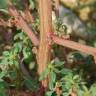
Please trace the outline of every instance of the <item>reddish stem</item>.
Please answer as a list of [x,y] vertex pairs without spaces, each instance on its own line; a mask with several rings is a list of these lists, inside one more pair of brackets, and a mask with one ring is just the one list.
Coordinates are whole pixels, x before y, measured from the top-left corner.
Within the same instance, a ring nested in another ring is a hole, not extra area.
[[[90,46],[84,45],[83,44],[79,44],[79,43],[73,41],[67,40],[59,37],[55,35],[52,35],[52,39],[54,41],[54,43],[58,44],[58,45],[61,45],[65,47],[67,47],[75,50],[77,50],[94,56],[94,57],[96,57],[96,48]],[[96,58],[95,58],[96,59]],[[96,61],[96,60],[95,61]]]
[[28,25],[23,18],[12,4],[10,2],[9,9],[8,8],[10,15],[12,15],[16,20],[17,26],[19,26],[28,36],[31,40],[34,45],[37,46],[39,45],[39,41],[35,34],[33,33],[31,29]]

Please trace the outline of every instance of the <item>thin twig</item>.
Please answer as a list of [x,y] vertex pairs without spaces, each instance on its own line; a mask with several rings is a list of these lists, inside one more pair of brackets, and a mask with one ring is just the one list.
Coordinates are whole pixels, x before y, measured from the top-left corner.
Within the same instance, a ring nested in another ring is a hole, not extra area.
[[8,9],[10,14],[11,15],[15,18],[16,22],[16,23],[28,36],[31,40],[34,45],[34,46],[38,46],[39,45],[39,41],[35,34],[33,33],[31,29],[28,25],[23,18],[19,13],[14,6],[14,4],[13,6],[10,2]]
[[[76,50],[83,52],[87,54],[94,55],[92,56],[96,57],[96,48],[89,46],[81,44],[78,43],[73,41],[64,39],[59,37],[55,35],[52,35],[52,39],[54,42],[55,43],[59,45],[63,45],[62,46],[70,48]],[[96,59],[95,57],[94,60],[95,59]],[[95,61],[96,61],[96,60],[95,60]]]

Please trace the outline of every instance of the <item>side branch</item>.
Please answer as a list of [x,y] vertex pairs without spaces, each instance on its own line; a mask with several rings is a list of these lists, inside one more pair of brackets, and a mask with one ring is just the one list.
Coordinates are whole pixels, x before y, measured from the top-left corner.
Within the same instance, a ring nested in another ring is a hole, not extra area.
[[52,35],[52,39],[54,42],[55,43],[59,45],[63,45],[62,46],[70,48],[76,50],[89,54],[94,56],[95,58],[96,56],[96,48],[94,48],[90,46],[85,45],[77,43],[77,42],[72,41],[61,38],[55,35]]
[[16,25],[20,27],[28,36],[31,40],[34,45],[34,46],[38,46],[39,45],[39,41],[35,34],[33,33],[31,29],[27,24],[23,18],[19,13],[14,6],[15,5],[9,4],[9,8],[8,8],[10,15],[14,17],[16,21]]

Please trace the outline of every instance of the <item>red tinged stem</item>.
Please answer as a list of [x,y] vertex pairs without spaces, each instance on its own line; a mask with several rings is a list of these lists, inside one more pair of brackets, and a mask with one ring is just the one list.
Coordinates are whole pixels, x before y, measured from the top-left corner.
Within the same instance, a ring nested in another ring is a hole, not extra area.
[[62,46],[70,48],[76,50],[89,54],[94,56],[95,58],[96,56],[96,48],[89,46],[77,43],[77,42],[72,41],[65,39],[62,38],[55,35],[52,35],[52,38],[53,42],[59,45],[63,45]]
[[16,20],[17,26],[19,26],[28,36],[31,40],[34,45],[34,46],[38,46],[39,45],[39,41],[35,34],[33,33],[31,29],[28,25],[23,18],[12,4],[8,6],[10,7],[8,8],[10,15],[12,15]]

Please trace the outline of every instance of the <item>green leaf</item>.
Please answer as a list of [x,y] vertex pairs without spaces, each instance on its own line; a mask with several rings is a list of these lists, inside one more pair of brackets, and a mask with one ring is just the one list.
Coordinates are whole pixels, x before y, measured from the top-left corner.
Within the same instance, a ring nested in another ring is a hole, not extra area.
[[0,9],[1,12],[8,14],[8,10],[4,9]]
[[54,86],[54,82],[50,79],[49,84],[49,89],[52,90],[53,90]]
[[35,66],[35,62],[30,62],[29,65],[29,69],[32,70]]
[[0,64],[2,64],[3,66],[3,64],[7,66],[8,64],[8,58],[5,58],[1,60]]
[[60,73],[59,69],[55,68],[54,69],[53,71],[56,73]]
[[2,79],[5,75],[6,77],[7,72],[8,71],[4,71],[0,72],[0,79]]
[[34,0],[29,0],[30,5],[29,8],[33,10],[35,8],[35,4]]
[[69,96],[69,93],[65,92],[64,91],[63,96]]
[[53,91],[49,91],[47,92],[46,92],[45,96],[52,96]]
[[76,91],[78,92],[78,96],[84,96],[84,91],[79,89]]
[[87,92],[89,91],[87,87],[86,86],[82,86],[84,91]]
[[0,0],[0,9],[6,9],[7,7],[8,0]]
[[4,51],[3,54],[3,56],[8,57],[10,55],[9,51]]
[[23,48],[22,42],[17,42],[19,43],[15,43],[14,46],[14,51],[15,53],[23,51],[22,50],[22,46]]
[[18,40],[18,39],[22,40],[25,39],[25,34],[19,30],[18,31],[20,32],[16,34],[14,38],[14,40]]
[[11,66],[15,63],[14,62],[13,60],[9,60],[8,64]]
[[50,78],[52,81],[53,82],[57,81],[56,80],[56,73],[52,71],[50,74]]
[[23,53],[24,59],[28,59],[31,55],[31,52],[30,48],[24,47],[23,49]]
[[73,78],[73,80],[75,80],[79,79],[79,75],[75,75]]
[[13,63],[15,66],[15,67],[19,69],[20,66],[19,65],[18,61],[15,61],[14,59]]
[[49,73],[49,69],[47,67],[42,73],[40,76],[39,80],[41,81],[45,79],[48,75]]
[[54,61],[56,67],[62,67],[60,66],[64,65],[64,61],[60,61],[57,57]]
[[70,69],[64,68],[62,69],[61,69],[60,73],[65,75],[68,74],[72,73],[72,71]]
[[90,94],[91,92],[92,96],[96,96],[96,84],[93,84],[90,89]]
[[14,79],[12,80],[16,79],[17,75],[16,70],[12,70],[14,71],[9,71],[9,75],[8,73],[9,78]]

